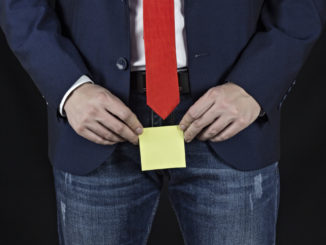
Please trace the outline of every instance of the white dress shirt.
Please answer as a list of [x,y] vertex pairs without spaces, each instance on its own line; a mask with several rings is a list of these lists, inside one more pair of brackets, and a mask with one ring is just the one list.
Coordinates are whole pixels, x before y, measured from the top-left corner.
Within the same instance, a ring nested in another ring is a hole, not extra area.
[[[143,34],[143,0],[129,0],[130,16],[131,52],[130,63],[130,67],[131,71],[141,70],[145,70],[145,56]],[[174,0],[175,31],[175,40],[176,48],[177,66],[178,68],[187,67],[186,41],[185,33],[184,12],[184,0]],[[62,116],[66,116],[63,108],[65,101],[71,92],[79,86],[84,83],[89,82],[94,83],[88,76],[82,75],[69,89],[65,94],[62,99],[60,104],[59,111]]]

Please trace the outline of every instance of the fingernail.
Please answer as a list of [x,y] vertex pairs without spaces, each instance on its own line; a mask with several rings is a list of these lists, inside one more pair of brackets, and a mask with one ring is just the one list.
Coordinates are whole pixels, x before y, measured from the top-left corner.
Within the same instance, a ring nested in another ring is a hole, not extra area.
[[136,130],[137,135],[138,134],[142,134],[143,131],[142,128],[138,127]]
[[181,128],[179,129],[184,130],[185,128],[186,127],[182,124],[178,126]]

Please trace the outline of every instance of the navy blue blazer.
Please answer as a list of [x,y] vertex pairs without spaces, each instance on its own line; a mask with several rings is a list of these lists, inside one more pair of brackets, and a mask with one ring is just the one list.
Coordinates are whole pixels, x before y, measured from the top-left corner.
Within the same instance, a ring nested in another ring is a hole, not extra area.
[[[209,141],[214,150],[229,164],[240,170],[251,170],[261,168],[280,159],[280,114],[281,104],[295,83],[296,75],[304,63],[313,45],[322,32],[326,17],[326,0],[184,0],[184,6],[189,76],[192,96],[196,99],[212,87],[227,81],[231,81],[241,86],[256,99],[266,113],[264,117],[259,118],[248,127],[235,136],[223,142],[214,143]],[[78,135],[69,124],[66,118],[61,117],[58,112],[59,104],[64,94],[81,75],[86,74],[96,83],[108,89],[128,105],[130,74],[130,46],[129,9],[127,0],[57,0],[54,6],[46,0],[0,0],[0,24],[9,46],[23,67],[30,76],[47,102],[48,126],[49,159],[54,166],[74,174],[83,175],[93,170],[102,163],[114,149],[116,145],[102,145],[94,143]]]

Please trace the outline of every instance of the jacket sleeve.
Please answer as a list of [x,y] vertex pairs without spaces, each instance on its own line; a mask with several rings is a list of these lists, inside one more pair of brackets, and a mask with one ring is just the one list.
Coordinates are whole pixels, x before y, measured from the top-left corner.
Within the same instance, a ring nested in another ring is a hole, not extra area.
[[0,26],[4,33],[9,46],[20,63],[30,76],[49,105],[54,107],[58,110],[60,102],[65,93],[80,76],[85,75],[91,76],[78,51],[70,39],[62,35],[60,22],[54,10],[50,5],[48,0],[0,0]]
[[313,45],[318,39],[322,32],[326,17],[326,0],[265,0],[262,7],[259,23],[260,27],[250,40],[240,55],[227,75],[225,80],[232,82],[237,84],[247,91],[253,97],[254,97],[268,117],[276,110],[283,97],[295,80],[297,74],[304,63]]

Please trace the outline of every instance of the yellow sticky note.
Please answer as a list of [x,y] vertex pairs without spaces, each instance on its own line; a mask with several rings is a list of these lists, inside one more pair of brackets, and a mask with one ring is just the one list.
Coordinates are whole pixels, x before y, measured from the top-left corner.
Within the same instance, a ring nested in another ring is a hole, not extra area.
[[167,126],[145,127],[143,133],[139,137],[139,142],[141,162],[141,171],[150,170],[172,168],[186,168],[184,135],[182,130],[176,125],[171,125]]

